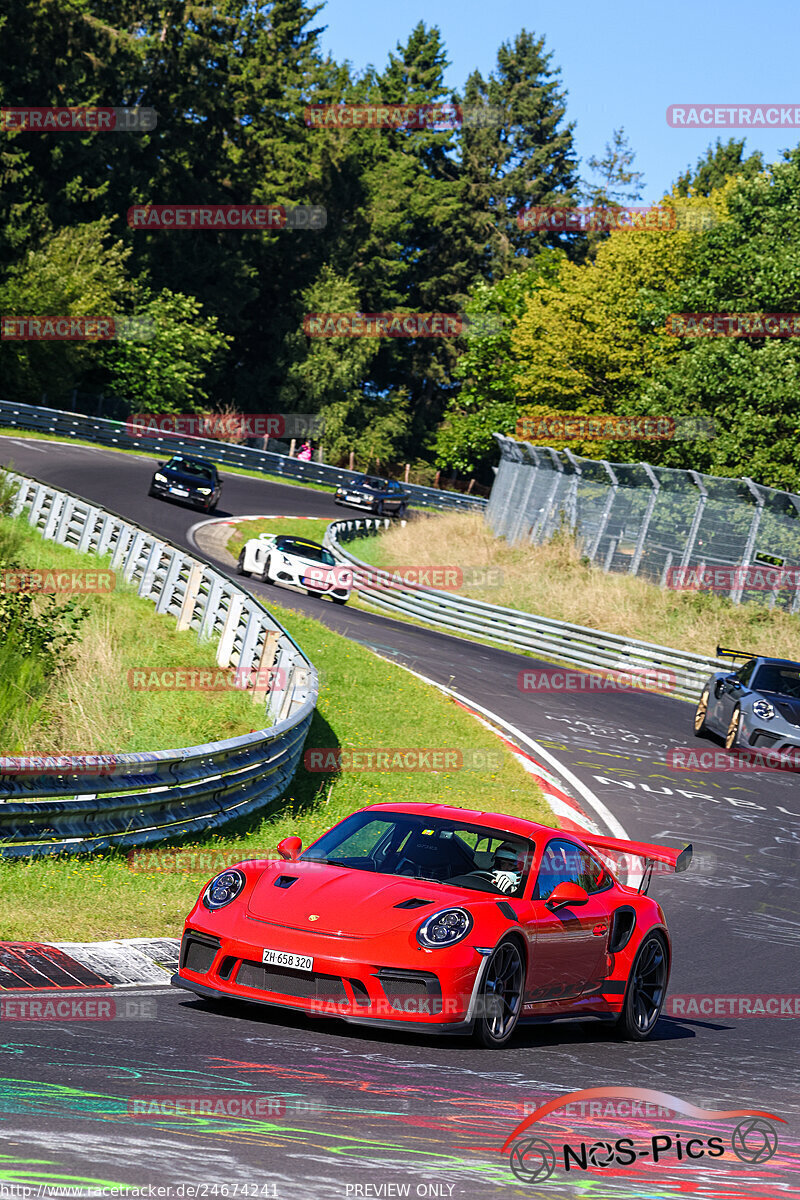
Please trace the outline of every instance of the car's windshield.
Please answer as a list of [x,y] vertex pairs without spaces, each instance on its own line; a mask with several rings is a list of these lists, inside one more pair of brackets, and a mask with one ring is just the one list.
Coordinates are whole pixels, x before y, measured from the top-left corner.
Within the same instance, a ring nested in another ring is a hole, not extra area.
[[212,480],[214,476],[214,468],[210,465],[193,460],[174,457],[166,464],[166,468],[172,470],[207,480]]
[[321,838],[301,855],[302,860],[327,862],[354,869],[454,885],[472,890],[517,897],[523,894],[534,852],[534,844],[527,839],[491,828],[423,815],[372,810],[354,814]]
[[767,663],[761,665],[749,686],[755,691],[768,692],[800,700],[800,666],[771,664]]
[[313,542],[308,542],[288,536],[279,536],[276,541],[277,548],[284,552],[302,557],[308,560],[320,563],[327,566],[335,566],[335,559],[330,552]]

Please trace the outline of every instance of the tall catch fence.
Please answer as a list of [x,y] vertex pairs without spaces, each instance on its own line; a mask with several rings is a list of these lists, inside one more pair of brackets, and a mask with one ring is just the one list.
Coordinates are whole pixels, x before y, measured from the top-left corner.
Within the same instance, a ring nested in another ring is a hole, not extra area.
[[710,476],[695,471],[589,459],[495,434],[502,456],[486,511],[486,519],[493,532],[513,543],[544,543],[565,523],[575,535],[588,559],[606,571],[639,576],[665,587],[705,587],[727,595],[735,603],[757,601],[795,613],[800,609],[800,496],[756,484],[753,480]]

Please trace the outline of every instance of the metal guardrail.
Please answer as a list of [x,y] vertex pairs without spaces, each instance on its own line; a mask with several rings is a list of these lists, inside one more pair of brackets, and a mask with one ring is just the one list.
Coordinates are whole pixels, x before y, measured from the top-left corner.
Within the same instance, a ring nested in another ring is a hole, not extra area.
[[220,668],[234,668],[243,681],[255,681],[253,699],[265,703],[268,726],[254,733],[204,745],[155,752],[53,757],[0,757],[0,856],[18,858],[143,845],[198,831],[206,832],[263,807],[279,797],[294,775],[315,708],[318,690],[317,672],[290,636],[252,595],[214,567],[120,517],[77,496],[10,472],[8,477],[17,487],[13,513],[22,515],[47,538],[84,552],[110,556],[110,567],[129,583],[138,583],[138,595],[153,601],[158,612],[175,618],[179,630],[193,629],[201,640],[219,636],[216,659]]
[[[95,442],[112,448],[131,449],[167,455],[181,451],[200,454],[219,464],[234,466],[281,477],[335,487],[352,479],[355,472],[320,463],[306,462],[273,452],[188,435],[164,433],[139,437],[127,431],[125,423],[37,406],[21,404],[0,400],[0,425]],[[403,484],[414,504],[421,507],[472,510],[483,510],[488,502],[483,498],[412,484]]]
[[372,534],[390,525],[389,519],[363,519],[334,522],[326,531],[325,542],[338,561],[353,568],[355,589],[368,602],[385,610],[406,615],[465,636],[483,639],[558,662],[606,672],[652,672],[661,677],[664,686],[656,688],[694,701],[709,674],[727,665],[720,660],[491,604],[419,585],[397,585],[391,578],[391,567],[382,570],[360,560],[343,548],[342,543]]

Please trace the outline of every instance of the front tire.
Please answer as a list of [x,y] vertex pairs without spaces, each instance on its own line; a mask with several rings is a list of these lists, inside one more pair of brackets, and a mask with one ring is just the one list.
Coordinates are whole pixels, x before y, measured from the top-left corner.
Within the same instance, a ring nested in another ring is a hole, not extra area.
[[269,573],[270,571],[270,560],[268,557],[259,577],[262,582],[266,584],[272,584],[272,580]]
[[241,551],[236,564],[236,574],[241,576],[247,574],[244,566],[245,552],[244,547]]
[[668,974],[668,956],[665,942],[656,932],[646,935],[636,954],[628,981],[623,1008],[617,1023],[617,1033],[626,1040],[643,1041],[650,1036],[661,1014],[665,999]]
[[496,1048],[504,1045],[510,1040],[522,1010],[525,965],[523,953],[516,939],[507,939],[500,942],[489,958],[478,999],[479,1010],[475,1028],[475,1036],[480,1043],[489,1048]]
[[726,735],[725,740],[725,745],[726,749],[731,750],[736,749],[740,744],[740,727],[741,711],[738,705],[733,711]]
[[694,717],[694,736],[699,738],[704,737],[709,733],[709,727],[707,722],[709,695],[709,688],[705,687],[699,700]]

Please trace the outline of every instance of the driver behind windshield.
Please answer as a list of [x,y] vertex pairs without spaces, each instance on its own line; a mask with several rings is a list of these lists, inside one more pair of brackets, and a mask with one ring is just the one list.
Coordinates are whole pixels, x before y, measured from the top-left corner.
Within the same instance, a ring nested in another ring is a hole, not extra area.
[[504,893],[516,892],[521,882],[524,863],[520,863],[521,854],[512,844],[505,842],[498,847],[493,856],[492,871],[492,882]]

